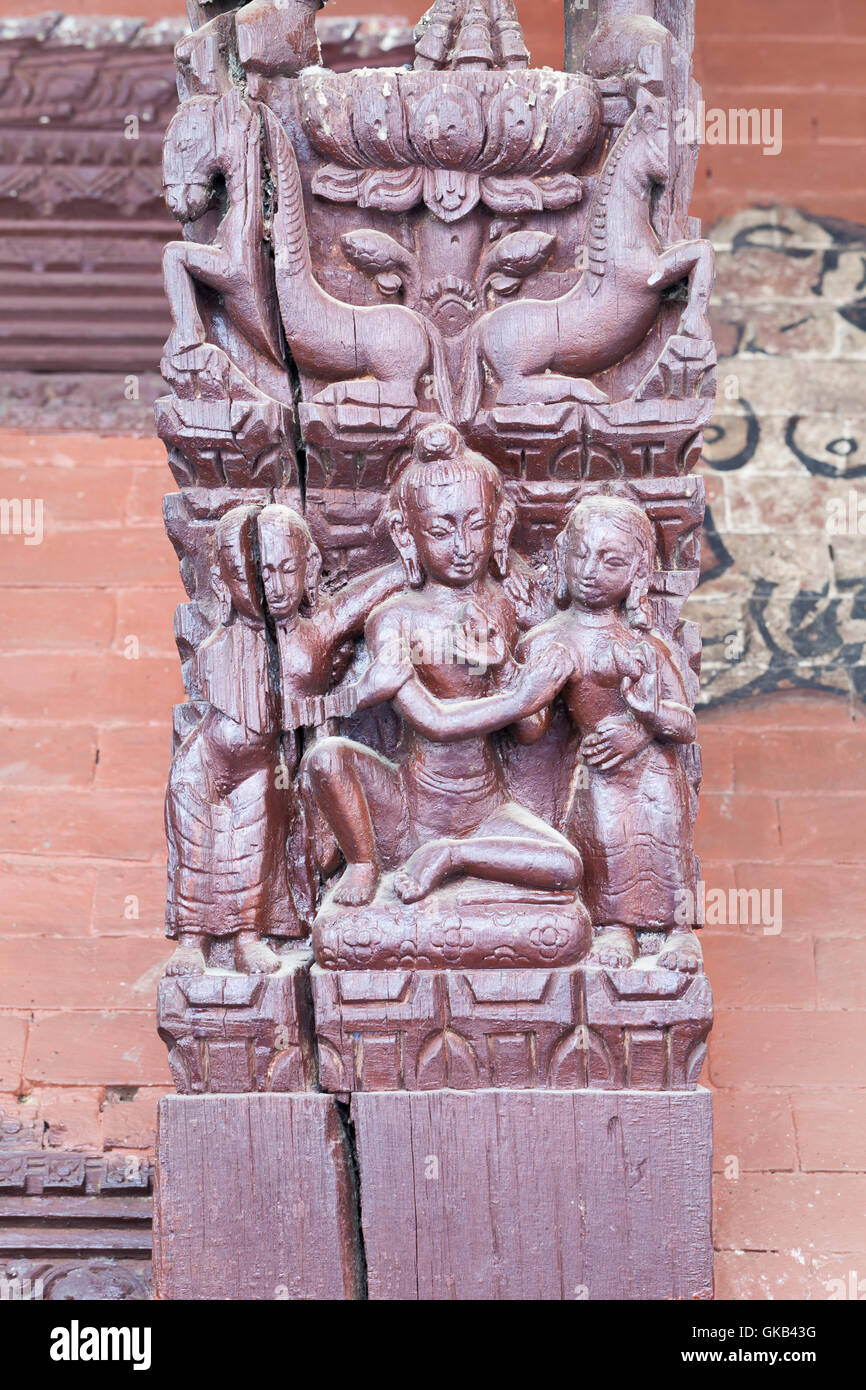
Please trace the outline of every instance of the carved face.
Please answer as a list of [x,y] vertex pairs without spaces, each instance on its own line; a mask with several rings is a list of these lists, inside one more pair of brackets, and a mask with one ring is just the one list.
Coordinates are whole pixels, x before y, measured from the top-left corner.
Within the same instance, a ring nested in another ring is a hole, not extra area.
[[209,208],[213,197],[212,188],[209,183],[179,182],[181,183],[164,183],[164,192],[165,200],[171,212],[178,220],[186,222],[198,220]]
[[627,596],[641,560],[640,549],[626,528],[597,513],[591,514],[571,529],[565,554],[565,577],[571,599],[591,611],[600,611],[620,604]]
[[665,101],[654,97],[643,88],[639,92],[636,105],[638,120],[646,138],[643,155],[646,162],[645,173],[650,180],[663,184],[667,182],[669,175],[667,108]]
[[408,507],[407,524],[416,548],[422,570],[429,579],[453,587],[464,587],[478,580],[487,572],[494,546],[495,508],[489,491],[482,478],[427,486],[417,492]]
[[215,193],[213,178],[217,168],[212,151],[222,148],[216,133],[215,122],[218,103],[213,97],[199,97],[186,101],[169,124],[163,152],[163,186],[165,199],[174,216],[184,222],[198,220],[213,204]]
[[300,528],[261,521],[259,528],[261,573],[267,605],[274,618],[278,621],[290,618],[296,614],[304,596],[309,543]]
[[255,508],[241,506],[228,511],[218,523],[215,534],[216,592],[221,595],[221,604],[227,604],[222,621],[227,621],[232,608],[242,617],[258,623],[262,617],[253,547],[253,532],[255,525]]

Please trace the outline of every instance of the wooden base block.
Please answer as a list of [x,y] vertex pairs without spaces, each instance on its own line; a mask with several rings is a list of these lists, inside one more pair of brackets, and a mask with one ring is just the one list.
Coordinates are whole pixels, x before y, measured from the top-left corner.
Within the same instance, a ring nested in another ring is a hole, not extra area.
[[354,1091],[516,1089],[692,1090],[697,1084],[712,1020],[712,995],[707,977],[659,968],[646,957],[635,967],[614,970],[584,965],[541,969],[333,970],[314,965],[310,971],[321,1086],[342,1096]]
[[154,1286],[156,1298],[215,1300],[319,1299],[342,1300],[360,1297],[363,1283],[356,1215],[357,1207],[350,1151],[336,1101],[326,1094],[249,1094],[239,1095],[169,1096],[159,1106],[158,1167],[154,1228]]
[[351,1098],[358,1158],[370,1299],[622,1300],[712,1298],[711,1190],[712,1116],[709,1092],[434,1090],[421,1093],[361,1092]]
[[212,967],[201,974],[163,977],[158,987],[157,1014],[159,1033],[169,1049],[168,1061],[176,1089],[180,1094],[239,1094],[253,1091],[298,1092],[313,1088],[315,1077],[309,997],[309,972],[313,955],[299,948],[282,955],[280,969],[276,974],[247,974]]

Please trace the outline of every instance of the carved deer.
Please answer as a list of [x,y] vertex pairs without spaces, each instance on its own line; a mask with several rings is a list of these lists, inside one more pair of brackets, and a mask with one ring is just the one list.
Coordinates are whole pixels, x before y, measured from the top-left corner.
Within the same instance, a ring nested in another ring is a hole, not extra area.
[[166,246],[163,261],[166,286],[175,326],[164,351],[169,362],[207,342],[207,330],[202,318],[196,286],[201,284],[220,293],[227,321],[248,344],[262,369],[255,376],[285,376],[269,253],[264,241],[260,125],[256,110],[235,88],[222,96],[197,96],[185,101],[169,125],[164,154],[164,193],[169,208],[183,223],[200,223],[208,214],[219,219],[210,241],[173,241]]
[[[299,172],[295,152],[282,125],[272,112],[262,107],[269,158],[276,186],[276,204],[273,219],[276,279],[284,333],[299,370],[335,382],[314,398],[329,403],[366,399],[372,404],[416,406],[421,377],[432,367],[434,393],[444,417],[454,419],[454,405],[442,336],[434,325],[403,305],[353,306],[328,294],[314,276]],[[373,382],[357,383],[363,377],[373,377]]]
[[589,239],[585,267],[575,286],[565,294],[552,300],[525,299],[493,309],[478,321],[471,338],[459,419],[469,422],[479,407],[483,389],[482,364],[486,363],[498,383],[497,405],[510,405],[561,400],[602,401],[607,397],[587,378],[621,361],[641,343],[655,321],[664,289],[688,276],[688,299],[679,323],[679,333],[702,340],[711,336],[706,314],[713,279],[714,253],[709,240],[681,241],[664,250],[650,218],[651,192],[670,177],[665,102],[640,89],[635,110],[611,149],[598,178],[588,210]]

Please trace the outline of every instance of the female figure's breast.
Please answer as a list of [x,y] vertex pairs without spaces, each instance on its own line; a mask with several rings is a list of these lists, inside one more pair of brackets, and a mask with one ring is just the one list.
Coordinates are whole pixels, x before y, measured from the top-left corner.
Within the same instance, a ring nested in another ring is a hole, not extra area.
[[573,721],[583,735],[592,732],[603,718],[626,713],[628,707],[620,692],[620,679],[613,653],[613,642],[620,642],[628,646],[631,640],[625,630],[618,625],[598,630],[591,628],[570,633],[580,675],[568,683],[564,692],[565,703]]

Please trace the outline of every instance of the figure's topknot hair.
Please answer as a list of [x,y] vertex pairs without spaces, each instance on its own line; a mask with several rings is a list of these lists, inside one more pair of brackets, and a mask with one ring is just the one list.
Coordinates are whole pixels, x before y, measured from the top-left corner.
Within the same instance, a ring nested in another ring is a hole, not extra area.
[[308,547],[313,545],[313,540],[306,521],[295,509],[280,503],[270,503],[260,509],[257,519],[258,527],[273,525],[289,531],[296,531],[304,540]]
[[457,430],[452,426],[444,422],[437,422],[422,429],[417,436],[414,445],[414,456],[419,462],[426,463],[454,458],[465,447]]
[[390,508],[401,509],[427,487],[481,479],[497,506],[501,503],[504,493],[501,475],[493,463],[468,447],[457,429],[442,420],[421,428],[415,439],[412,456],[408,464],[391,489]]

